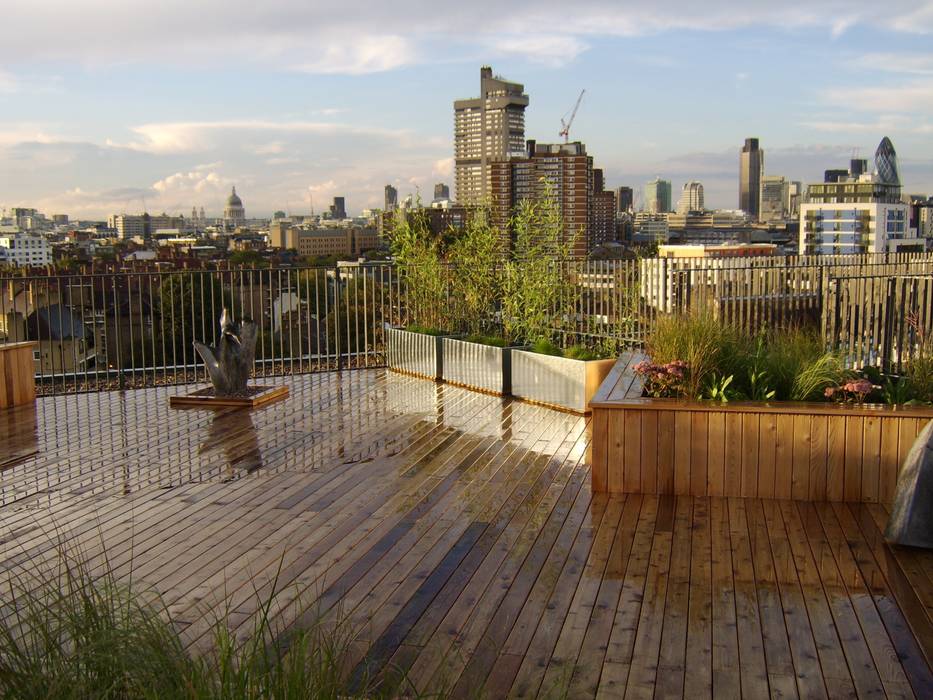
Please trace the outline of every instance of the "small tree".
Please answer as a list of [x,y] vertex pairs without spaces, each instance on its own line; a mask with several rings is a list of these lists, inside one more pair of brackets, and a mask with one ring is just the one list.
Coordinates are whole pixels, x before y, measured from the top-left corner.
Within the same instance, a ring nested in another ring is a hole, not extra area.
[[492,335],[498,333],[495,315],[503,286],[503,270],[502,266],[503,240],[501,231],[491,225],[488,208],[482,207],[472,213],[463,232],[451,246],[448,259],[452,267],[451,304],[458,329],[473,335]]
[[563,326],[573,307],[567,268],[574,241],[567,238],[560,208],[553,195],[553,186],[542,177],[544,196],[538,201],[521,201],[511,223],[514,238],[512,259],[505,264],[503,304],[502,309],[505,334],[507,338],[532,343],[551,340]]
[[426,213],[420,208],[412,212],[396,212],[389,233],[391,251],[397,262],[400,280],[405,286],[408,325],[417,325],[427,329],[440,330],[449,324],[449,316],[446,312],[446,271],[442,259],[441,245],[429,227]]

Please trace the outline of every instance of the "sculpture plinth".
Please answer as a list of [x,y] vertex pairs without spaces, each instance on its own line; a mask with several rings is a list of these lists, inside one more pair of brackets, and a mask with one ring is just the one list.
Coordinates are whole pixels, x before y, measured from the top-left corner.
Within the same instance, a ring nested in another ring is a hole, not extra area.
[[193,345],[204,362],[213,386],[187,395],[170,397],[170,405],[177,408],[182,406],[209,408],[242,407],[257,407],[289,395],[288,386],[247,386],[254,363],[258,329],[256,323],[248,319],[238,322],[233,321],[225,308],[220,319],[220,338],[215,348],[198,342]]
[[904,463],[897,482],[895,497],[885,532],[885,538],[889,543],[929,549],[933,549],[933,420],[919,434]]

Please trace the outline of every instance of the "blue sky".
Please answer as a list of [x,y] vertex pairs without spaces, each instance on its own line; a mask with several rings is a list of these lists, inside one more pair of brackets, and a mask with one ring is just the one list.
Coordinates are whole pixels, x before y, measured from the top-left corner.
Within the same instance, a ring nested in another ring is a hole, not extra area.
[[608,185],[640,185],[657,174],[673,181],[675,193],[688,178],[703,181],[708,206],[737,207],[738,150],[747,135],[761,138],[767,173],[808,181],[819,180],[824,168],[844,167],[855,150],[869,159],[882,136],[889,135],[898,151],[906,191],[933,193],[933,2],[704,2],[639,3],[550,0],[472,3],[347,1],[339,4],[275,0],[260,3],[205,1],[32,0],[4,10],[5,37],[0,47],[0,207],[29,206],[83,218],[143,210],[188,213],[193,205],[218,215],[229,187],[235,183],[250,215],[266,216],[276,209],[306,212],[310,195],[320,211],[334,195],[345,195],[350,212],[381,204],[383,184],[430,193],[435,181],[452,182],[452,100],[477,95],[480,64],[525,85],[532,101],[526,114],[526,136],[541,141],[556,140],[561,118],[583,87],[587,91],[572,131],[606,171]]

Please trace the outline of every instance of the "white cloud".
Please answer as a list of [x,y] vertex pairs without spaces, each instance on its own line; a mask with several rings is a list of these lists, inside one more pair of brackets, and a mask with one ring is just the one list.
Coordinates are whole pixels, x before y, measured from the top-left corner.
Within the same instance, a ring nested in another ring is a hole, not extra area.
[[177,172],[153,183],[152,188],[163,195],[171,193],[195,193],[200,194],[206,191],[219,191],[226,188],[228,183],[214,171],[206,172],[196,170],[187,173]]
[[532,62],[555,67],[560,67],[570,62],[590,47],[576,36],[556,34],[517,34],[513,35],[490,37],[486,43],[487,51],[502,55],[514,55],[523,57]]
[[933,79],[918,79],[897,85],[885,85],[860,88],[832,88],[825,91],[826,99],[830,104],[847,105],[852,111],[884,114],[912,112],[933,112]]
[[[207,122],[175,122],[146,124],[130,128],[141,139],[125,144],[126,148],[158,154],[191,153],[210,150],[235,134],[235,142],[252,153],[262,155],[282,152],[285,147],[282,140],[267,141],[271,133],[288,134],[316,134],[323,135],[346,134],[361,136],[365,135],[389,138],[399,138],[408,134],[403,130],[394,130],[377,127],[363,127],[331,122],[294,121],[282,122],[263,120],[231,120]],[[250,138],[259,139],[259,143],[251,144]],[[119,145],[110,140],[111,145]]]
[[886,72],[919,75],[933,75],[933,55],[929,54],[905,53],[871,53],[855,58],[855,65],[861,69],[877,70]]
[[453,175],[454,165],[454,158],[452,157],[436,160],[433,165],[432,175],[439,177],[445,177],[449,178]]
[[416,59],[416,52],[410,41],[398,35],[377,36],[364,36],[340,37],[323,46],[309,59],[292,66],[294,70],[310,73],[327,74],[344,74],[355,75],[382,72],[413,63]]
[[[155,4],[147,0],[84,0],[36,0],[9,4],[4,9],[5,25],[18,28],[5,34],[0,51],[0,62],[57,59],[93,65],[140,62],[206,66],[256,64],[328,74],[360,74],[378,72],[438,59],[438,52],[427,49],[441,47],[448,59],[451,45],[485,49],[499,44],[498,51],[553,65],[564,64],[586,49],[588,37],[652,35],[671,30],[704,31],[768,27],[789,29],[812,28],[834,38],[859,26],[923,34],[933,33],[933,2],[893,0],[880,4],[873,0],[785,0],[781,3],[672,0],[666,3],[645,3],[634,0],[578,0],[569,6],[565,0],[475,0],[470,3],[439,3],[434,0],[408,0],[402,3],[347,0],[335,7],[299,0],[269,0],[259,3],[242,0],[163,0]],[[133,42],[76,42],[68,38],[97,31],[104,25],[111,36],[133,36]],[[139,33],[140,18],[145,17],[146,32]]]

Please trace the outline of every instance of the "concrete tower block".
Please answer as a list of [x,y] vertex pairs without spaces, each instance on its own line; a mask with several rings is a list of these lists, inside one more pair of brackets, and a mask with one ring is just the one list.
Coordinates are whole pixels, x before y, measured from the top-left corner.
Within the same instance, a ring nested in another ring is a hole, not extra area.
[[898,478],[894,502],[885,533],[885,539],[892,544],[911,546],[933,549],[933,421],[930,421],[918,436],[907,457]]

